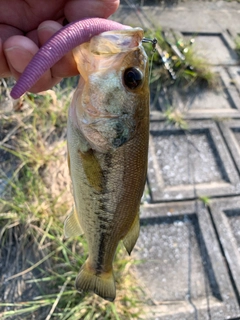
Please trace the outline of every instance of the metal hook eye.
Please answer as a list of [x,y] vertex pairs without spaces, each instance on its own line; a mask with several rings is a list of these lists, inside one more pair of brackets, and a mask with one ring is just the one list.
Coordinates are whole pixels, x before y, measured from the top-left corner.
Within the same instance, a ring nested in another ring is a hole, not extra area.
[[156,51],[156,47],[157,43],[158,42],[156,38],[151,39],[147,38],[143,38],[142,41],[144,43],[151,43],[152,45],[152,49],[154,53]]

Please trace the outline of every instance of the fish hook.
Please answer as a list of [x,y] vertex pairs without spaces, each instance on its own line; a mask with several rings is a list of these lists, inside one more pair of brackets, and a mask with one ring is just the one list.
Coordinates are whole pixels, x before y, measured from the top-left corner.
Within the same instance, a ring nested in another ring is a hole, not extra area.
[[158,42],[156,38],[151,39],[147,38],[144,37],[142,40],[143,43],[151,43],[152,45],[152,51],[155,52],[156,51],[156,47],[157,43]]

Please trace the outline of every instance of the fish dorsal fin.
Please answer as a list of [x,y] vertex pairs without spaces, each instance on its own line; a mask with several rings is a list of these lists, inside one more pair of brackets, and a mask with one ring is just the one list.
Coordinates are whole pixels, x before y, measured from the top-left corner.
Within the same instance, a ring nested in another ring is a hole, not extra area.
[[126,236],[124,237],[123,242],[124,246],[130,256],[131,252],[135,245],[139,236],[140,227],[139,218],[139,212],[136,216],[132,225]]
[[64,233],[65,237],[78,236],[83,234],[84,233],[79,221],[77,214],[76,208],[74,206],[72,210],[72,211],[66,219],[64,223]]

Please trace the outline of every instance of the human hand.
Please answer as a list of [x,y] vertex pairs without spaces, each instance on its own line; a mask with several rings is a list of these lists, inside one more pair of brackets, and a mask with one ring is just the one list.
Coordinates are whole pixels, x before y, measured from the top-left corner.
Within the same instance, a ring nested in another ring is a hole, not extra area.
[[[17,80],[32,58],[41,46],[56,32],[62,27],[65,18],[69,22],[81,19],[85,17],[99,17],[106,18],[116,11],[120,0],[37,0],[39,1],[31,0],[21,1],[17,0],[0,0],[0,77],[14,76]],[[74,59],[71,52],[70,52],[55,64],[51,69],[44,73],[40,80],[32,87],[30,91],[35,92],[43,91],[48,89],[57,83],[64,77],[74,76],[78,73]]]

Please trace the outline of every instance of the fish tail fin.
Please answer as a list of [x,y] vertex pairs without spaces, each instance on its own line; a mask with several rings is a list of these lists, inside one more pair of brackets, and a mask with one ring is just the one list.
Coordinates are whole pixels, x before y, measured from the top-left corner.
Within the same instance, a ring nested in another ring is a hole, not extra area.
[[110,301],[114,301],[116,294],[115,282],[112,269],[109,273],[104,272],[96,274],[96,271],[91,269],[88,265],[88,261],[86,261],[84,265],[82,267],[76,279],[75,284],[76,289],[81,292],[84,291],[92,291],[101,297],[105,299]]

